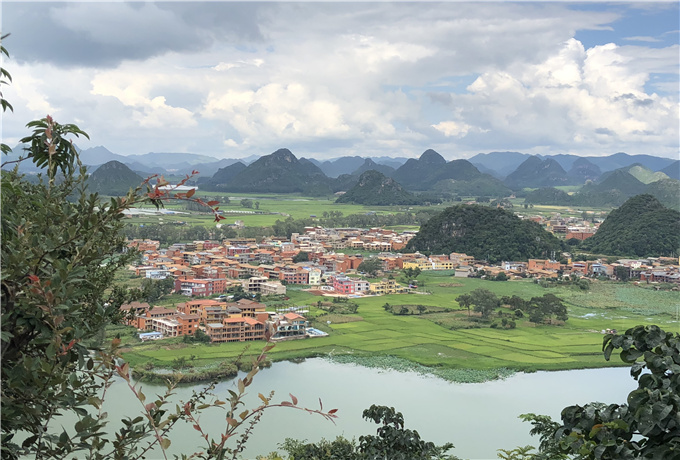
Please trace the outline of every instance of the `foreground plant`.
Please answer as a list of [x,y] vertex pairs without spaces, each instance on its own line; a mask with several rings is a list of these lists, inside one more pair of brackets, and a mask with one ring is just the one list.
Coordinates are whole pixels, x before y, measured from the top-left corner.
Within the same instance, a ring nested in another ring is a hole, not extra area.
[[[2,412],[2,458],[14,459],[29,455],[39,458],[63,458],[75,452],[85,453],[86,458],[142,458],[152,450],[166,458],[171,441],[170,432],[181,419],[188,420],[199,427],[196,412],[212,406],[228,406],[224,433],[219,440],[206,440],[207,446],[188,457],[201,458],[236,458],[263,409],[275,405],[297,406],[297,400],[273,405],[272,395],[263,398],[263,405],[250,411],[243,411],[241,399],[262,362],[257,360],[250,374],[239,382],[239,390],[226,401],[211,400],[210,387],[182,404],[181,410],[168,409],[174,386],[170,384],[166,393],[150,403],[139,387],[130,381],[130,368],[120,360],[117,342],[104,344],[104,330],[107,325],[120,323],[120,305],[129,301],[130,291],[111,289],[115,272],[129,264],[135,254],[125,250],[126,239],[121,231],[124,211],[138,204],[151,203],[159,207],[167,200],[183,200],[205,205],[213,211],[216,221],[221,220],[216,201],[205,202],[193,197],[194,190],[184,193],[175,191],[192,176],[173,186],[161,177],[152,176],[123,197],[112,198],[107,202],[87,191],[87,172],[70,137],[88,136],[75,125],[61,125],[49,117],[28,124],[34,133],[21,140],[29,146],[22,161],[31,161],[43,170],[34,183],[19,173],[17,165],[12,171],[2,171],[1,276],[2,298]],[[123,378],[140,404],[140,416],[124,420],[114,436],[109,436],[106,414],[102,409],[107,389],[116,376]],[[53,428],[55,417],[70,413],[79,418],[72,428],[57,431]],[[246,430],[240,442],[230,445],[240,428]],[[335,418],[334,411],[325,412],[309,410],[329,419]]]
[[[631,365],[631,375],[638,383],[638,388],[630,393],[625,404],[612,404],[592,403],[581,406],[569,406],[561,412],[562,423],[552,421],[550,417],[527,414],[521,417],[534,425],[531,434],[540,436],[541,442],[538,453],[526,458],[545,459],[573,458],[580,459],[651,459],[668,460],[680,458],[680,334],[665,332],[657,326],[636,326],[619,335],[606,335],[603,345],[604,358],[609,360],[613,351],[620,349],[621,360]],[[525,458],[519,456],[503,458]]]

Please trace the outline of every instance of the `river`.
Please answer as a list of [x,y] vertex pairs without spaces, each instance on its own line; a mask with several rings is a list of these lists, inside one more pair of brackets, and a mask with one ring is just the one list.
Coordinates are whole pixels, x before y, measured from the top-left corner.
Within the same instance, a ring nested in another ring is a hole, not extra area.
[[[316,409],[320,397],[325,409],[338,408],[336,424],[319,416],[288,408],[273,408],[267,411],[248,442],[243,458],[250,458],[271,452],[287,437],[316,441],[322,438],[333,439],[339,435],[351,438],[374,432],[377,425],[361,420],[361,412],[372,404],[392,406],[404,414],[406,428],[417,430],[423,439],[440,444],[452,442],[456,447],[450,452],[465,459],[495,459],[497,448],[509,449],[529,444],[536,445],[538,440],[528,435],[531,425],[518,419],[519,414],[531,412],[550,416],[559,421],[560,410],[569,405],[598,401],[609,403],[624,403],[629,392],[636,388],[636,382],[630,377],[628,368],[610,368],[517,374],[504,380],[471,384],[450,383],[437,378],[394,371],[382,371],[349,364],[338,364],[317,357],[300,363],[282,362],[260,372],[248,390],[248,408],[259,405],[258,393],[268,394],[273,389],[276,393],[274,403],[287,399],[290,392],[299,399],[299,405]],[[125,415],[136,417],[139,406],[123,383],[116,383],[109,392],[107,409],[111,423]],[[173,442],[171,453],[192,452],[200,440],[196,432],[187,424],[170,436]],[[224,422],[224,411],[212,410],[202,414],[201,425],[214,428],[216,438]],[[164,390],[162,386],[142,384],[147,400]],[[226,399],[228,390],[235,386],[234,380],[219,383],[215,391]],[[181,387],[177,391],[178,399],[186,399],[201,385]]]

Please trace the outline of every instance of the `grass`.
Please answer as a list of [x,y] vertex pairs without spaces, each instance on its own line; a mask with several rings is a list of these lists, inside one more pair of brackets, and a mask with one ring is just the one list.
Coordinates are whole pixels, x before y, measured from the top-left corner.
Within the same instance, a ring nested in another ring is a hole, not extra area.
[[[659,292],[627,284],[613,283],[593,283],[591,290],[586,292],[570,287],[543,288],[529,281],[494,282],[475,279],[454,279],[445,272],[425,272],[418,278],[431,293],[426,295],[395,295],[356,299],[359,308],[356,314],[328,314],[315,306],[320,298],[303,291],[291,291],[288,303],[308,306],[314,326],[331,333],[328,337],[278,343],[268,354],[273,361],[319,356],[341,356],[361,364],[367,359],[384,360],[399,358],[410,365],[433,367],[440,371],[463,369],[495,372],[499,369],[522,370],[552,370],[623,365],[618,360],[604,361],[601,350],[603,336],[599,331],[609,328],[624,330],[639,324],[654,323],[669,331],[678,331],[678,324],[674,321],[678,293]],[[570,319],[562,326],[536,325],[517,319],[517,329],[492,329],[486,324],[481,327],[462,329],[457,327],[469,327],[466,310],[461,310],[455,301],[456,296],[479,287],[487,288],[500,296],[516,294],[526,298],[552,292],[568,303]],[[157,366],[167,366],[177,357],[196,355],[195,366],[210,365],[216,362],[232,360],[243,353],[253,356],[260,352],[264,342],[192,345],[169,341],[142,343],[126,343],[125,357],[134,365],[151,361]],[[382,308],[386,302],[395,307],[406,305],[415,314],[407,315],[393,315]],[[414,305],[431,306],[432,313],[419,314]]]

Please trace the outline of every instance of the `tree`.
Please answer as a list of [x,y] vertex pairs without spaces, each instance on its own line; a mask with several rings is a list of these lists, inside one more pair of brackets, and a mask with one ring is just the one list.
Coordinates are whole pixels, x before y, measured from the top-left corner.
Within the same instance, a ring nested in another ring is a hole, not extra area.
[[367,273],[369,276],[373,277],[377,276],[378,272],[382,270],[383,266],[383,262],[377,257],[373,257],[366,259],[361,262],[357,268],[359,271]]
[[630,278],[630,272],[629,268],[621,265],[619,265],[615,267],[614,272],[615,275],[618,280],[625,282]]
[[496,281],[506,281],[509,279],[504,271],[500,271],[493,280]]
[[302,460],[432,460],[438,459],[445,460],[458,460],[455,456],[445,454],[455,446],[449,443],[439,446],[433,443],[422,440],[417,431],[404,428],[404,416],[391,407],[374,405],[363,411],[362,417],[379,425],[375,435],[366,435],[360,436],[358,445],[353,441],[340,437],[331,442],[324,440],[317,443],[308,443],[287,439],[282,447],[289,455],[289,459]]
[[309,254],[308,252],[300,251],[294,256],[292,260],[294,263],[305,262],[309,261]]
[[260,203],[259,201],[255,201],[254,204],[256,210],[259,210]]
[[253,207],[253,200],[245,198],[240,201],[240,206],[246,208],[252,209]]
[[[77,452],[90,459],[121,458],[137,459],[147,456],[150,448],[159,447],[164,458],[171,441],[167,434],[179,420],[189,421],[204,435],[196,414],[202,405],[226,407],[225,427],[220,440],[215,440],[205,433],[206,446],[194,455],[203,458],[223,458],[228,453],[238,456],[244,440],[231,449],[225,444],[245,422],[250,430],[264,409],[274,406],[297,407],[297,399],[291,395],[291,401],[273,405],[271,397],[261,396],[262,406],[243,413],[243,396],[264,359],[264,351],[256,360],[251,371],[238,382],[238,392],[233,392],[227,401],[214,400],[206,402],[211,388],[193,396],[183,407],[170,410],[165,407],[174,385],[169,383],[168,391],[150,401],[132,381],[129,365],[119,359],[120,338],[104,344],[104,327],[122,320],[120,306],[130,300],[125,289],[111,289],[115,273],[136,257],[135,251],[123,251],[127,245],[122,229],[125,209],[144,203],[160,206],[168,199],[198,202],[212,209],[217,222],[224,219],[213,206],[218,202],[192,198],[195,191],[177,192],[177,188],[192,177],[187,177],[174,187],[162,178],[150,177],[125,196],[103,202],[98,195],[87,191],[87,172],[70,137],[88,136],[75,125],[62,125],[48,117],[27,124],[34,132],[20,141],[27,144],[26,156],[18,161],[32,161],[41,171],[35,184],[26,180],[16,168],[2,172],[0,200],[3,213],[1,224],[1,329],[2,373],[1,449],[3,459],[34,458],[71,458]],[[141,403],[141,415],[124,419],[114,435],[107,435],[106,416],[101,410],[103,390],[110,385],[116,375],[126,382],[133,396]],[[74,427],[63,426],[58,433],[50,423],[56,416],[68,413],[78,416]],[[335,411],[310,410],[332,420]],[[21,444],[14,438],[21,432]],[[266,336],[271,338],[273,331],[267,329]]]
[[411,267],[403,269],[403,273],[406,280],[406,282],[410,283],[411,281],[416,279],[421,273],[422,272],[420,268],[419,267],[409,268]]
[[494,293],[486,289],[478,288],[470,292],[471,303],[474,307],[474,310],[481,313],[482,318],[488,318],[493,311],[500,307],[500,301]]
[[531,322],[538,323],[544,322],[546,317],[551,324],[553,320],[566,321],[568,318],[566,307],[561,299],[552,294],[546,294],[540,297],[532,297],[529,302],[529,318]]
[[471,309],[472,303],[472,298],[470,295],[466,294],[461,294],[463,295],[460,295],[455,299],[458,304],[464,308],[467,308],[468,312],[468,316],[470,316]]
[[[620,359],[631,366],[630,374],[639,386],[628,395],[626,404],[614,404],[590,403],[583,406],[578,405],[566,407],[562,412],[562,423],[553,422],[549,417],[528,414],[523,417],[534,425],[533,433],[541,437],[540,451],[544,458],[563,458],[567,455],[586,460],[595,459],[672,459],[680,457],[680,334],[665,332],[657,326],[637,326],[620,335],[608,334],[603,340],[604,359],[609,360],[614,350],[620,349]],[[544,455],[551,452],[558,452],[562,457]]]

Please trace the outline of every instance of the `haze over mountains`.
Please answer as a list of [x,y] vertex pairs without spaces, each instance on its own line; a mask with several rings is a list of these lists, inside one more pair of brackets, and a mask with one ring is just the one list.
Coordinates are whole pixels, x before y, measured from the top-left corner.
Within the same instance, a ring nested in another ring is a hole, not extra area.
[[[391,179],[406,191],[444,196],[508,196],[525,188],[547,188],[566,185],[585,185],[576,196],[553,192],[544,192],[538,197],[542,200],[570,201],[562,204],[578,204],[584,200],[592,205],[619,205],[634,193],[651,193],[667,205],[677,197],[677,179],[680,175],[680,161],[646,155],[630,155],[619,153],[604,157],[579,157],[574,155],[534,156],[516,152],[495,152],[476,155],[468,160],[460,159],[448,161],[436,151],[428,149],[417,158],[383,158],[343,157],[322,162],[313,159],[297,158],[289,149],[280,149],[270,154],[249,160],[219,159],[201,155],[173,153],[150,153],[143,155],[124,156],[115,154],[101,146],[81,151],[81,160],[95,171],[99,165],[115,160],[117,168],[110,168],[116,177],[123,177],[120,166],[125,165],[139,176],[145,177],[151,174],[186,175],[197,169],[202,174],[193,183],[203,189],[239,193],[299,193],[311,195],[322,195],[348,191],[358,183],[361,175],[368,171],[376,171]],[[21,167],[24,172],[33,173],[30,162],[22,162]],[[4,161],[16,159],[17,153],[11,153]],[[538,203],[535,195],[528,198]],[[597,204],[592,199],[598,194]]]

